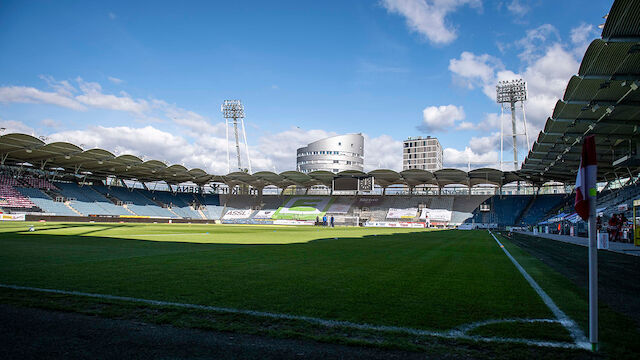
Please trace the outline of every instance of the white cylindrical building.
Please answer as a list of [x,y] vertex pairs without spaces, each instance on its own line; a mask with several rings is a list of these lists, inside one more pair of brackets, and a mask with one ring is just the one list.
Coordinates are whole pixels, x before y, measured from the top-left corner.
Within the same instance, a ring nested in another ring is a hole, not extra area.
[[304,147],[297,149],[297,170],[304,173],[322,170],[336,173],[347,170],[356,170],[363,171],[364,167],[364,137],[359,133],[355,134],[350,134],[334,136],[313,142]]

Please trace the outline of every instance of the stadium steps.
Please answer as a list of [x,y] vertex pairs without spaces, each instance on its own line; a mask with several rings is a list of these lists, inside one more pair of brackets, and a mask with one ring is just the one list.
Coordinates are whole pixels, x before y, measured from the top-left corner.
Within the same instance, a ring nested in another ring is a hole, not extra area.
[[65,200],[64,205],[70,209],[79,216],[84,216],[83,214],[71,206],[70,202]]
[[537,194],[534,194],[531,198],[528,203],[518,216],[515,221],[514,224],[520,224],[522,220],[526,215],[532,207],[535,202],[537,198]]
[[166,209],[177,217],[179,218],[183,218],[183,217],[177,214],[172,208],[167,206]]
[[137,217],[137,214],[133,211],[127,207],[127,205],[123,203],[123,205],[122,205],[124,209],[125,209],[132,215],[136,215]]

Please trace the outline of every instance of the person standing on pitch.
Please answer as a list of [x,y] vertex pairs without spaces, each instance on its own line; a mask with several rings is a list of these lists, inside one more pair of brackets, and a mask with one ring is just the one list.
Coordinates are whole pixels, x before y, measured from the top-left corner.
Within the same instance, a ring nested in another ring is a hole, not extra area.
[[332,215],[330,218],[330,224],[333,229],[334,226],[334,218]]
[[325,214],[323,217],[323,226],[327,226],[327,217]]

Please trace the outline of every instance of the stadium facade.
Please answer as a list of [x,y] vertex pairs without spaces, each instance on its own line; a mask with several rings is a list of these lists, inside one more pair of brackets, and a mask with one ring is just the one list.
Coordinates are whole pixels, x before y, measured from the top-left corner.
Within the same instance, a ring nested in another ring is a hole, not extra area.
[[442,147],[438,139],[430,136],[425,137],[427,138],[417,137],[410,137],[403,142],[403,170],[418,169],[433,171],[443,169],[443,152]]
[[297,149],[297,170],[303,173],[308,173],[316,171],[328,171],[333,173],[337,173],[348,170],[363,171],[364,167],[364,136],[360,133],[355,134],[347,134],[330,137],[313,142],[304,147]]

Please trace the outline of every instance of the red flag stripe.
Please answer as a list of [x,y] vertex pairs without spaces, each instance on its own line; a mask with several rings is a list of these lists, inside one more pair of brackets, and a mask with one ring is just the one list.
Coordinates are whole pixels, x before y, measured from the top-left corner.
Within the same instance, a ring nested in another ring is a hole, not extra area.
[[597,169],[597,164],[595,142],[595,136],[589,136],[584,139],[582,150],[582,154],[580,166],[577,173],[576,180],[576,197],[574,207],[579,216],[584,220],[588,220],[590,207],[589,204],[589,196],[590,189],[596,189]]

